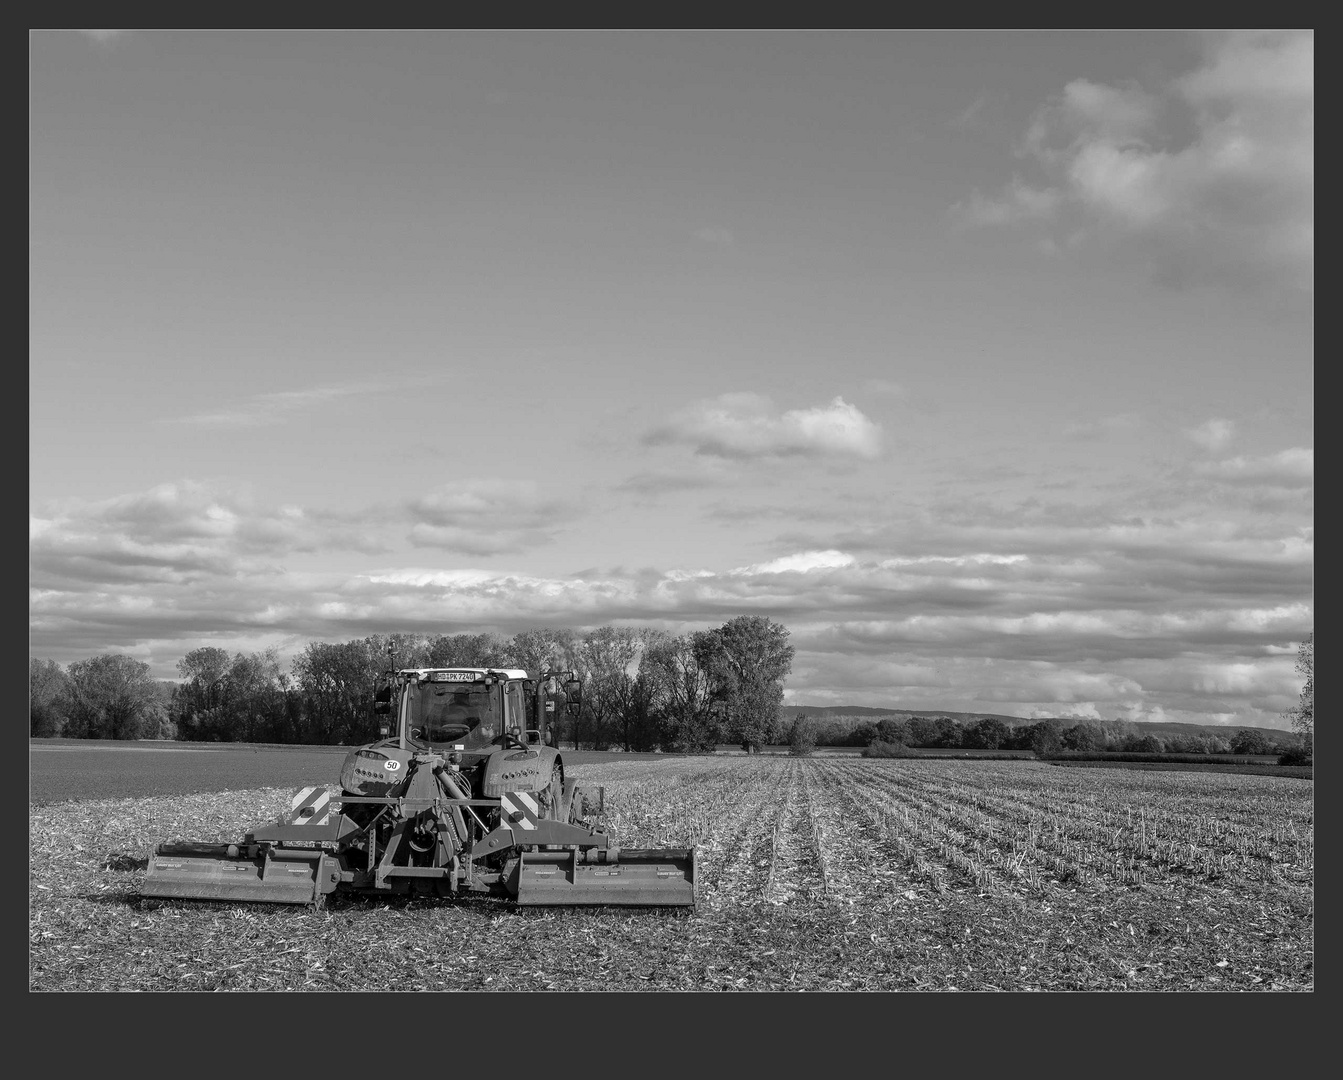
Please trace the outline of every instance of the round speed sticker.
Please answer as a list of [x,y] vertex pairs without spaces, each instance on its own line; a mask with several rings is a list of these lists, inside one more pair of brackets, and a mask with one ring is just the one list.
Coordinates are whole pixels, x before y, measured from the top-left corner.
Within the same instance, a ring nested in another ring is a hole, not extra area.
[[384,762],[384,768],[389,771],[397,771],[400,767],[400,762],[393,759],[389,759]]

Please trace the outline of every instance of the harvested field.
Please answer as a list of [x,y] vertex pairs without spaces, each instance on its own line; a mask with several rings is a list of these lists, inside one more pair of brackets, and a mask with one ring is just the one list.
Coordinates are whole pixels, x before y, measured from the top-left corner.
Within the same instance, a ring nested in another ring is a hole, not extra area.
[[693,912],[517,909],[500,902],[332,898],[321,912],[263,905],[141,901],[136,891],[153,844],[169,840],[228,841],[287,806],[288,788],[30,806],[30,989],[35,990],[323,989],[684,990],[1313,990],[1313,784],[1307,781],[1231,774],[1055,768],[1038,762],[755,758],[616,760],[571,767],[588,785],[604,785],[607,825],[621,846],[700,846],[699,906]]

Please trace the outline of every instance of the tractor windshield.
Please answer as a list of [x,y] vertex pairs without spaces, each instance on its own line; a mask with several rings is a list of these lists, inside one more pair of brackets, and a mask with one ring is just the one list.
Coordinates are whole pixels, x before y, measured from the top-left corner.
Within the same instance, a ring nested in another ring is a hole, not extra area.
[[407,734],[416,741],[433,745],[461,744],[469,749],[487,746],[504,731],[499,686],[456,682],[427,682],[408,686]]

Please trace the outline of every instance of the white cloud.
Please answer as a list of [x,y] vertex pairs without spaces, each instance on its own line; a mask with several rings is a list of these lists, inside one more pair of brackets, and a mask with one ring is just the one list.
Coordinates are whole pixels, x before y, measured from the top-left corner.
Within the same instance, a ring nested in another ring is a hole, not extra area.
[[738,459],[751,459],[792,456],[874,458],[881,453],[881,428],[840,396],[825,406],[777,412],[769,398],[753,393],[733,393],[700,403],[678,413],[645,437],[647,444],[675,443],[693,446],[697,454]]
[[1235,425],[1231,420],[1212,418],[1195,428],[1186,430],[1185,434],[1193,441],[1207,450],[1214,452],[1224,449],[1231,441],[1235,433]]
[[[1041,182],[1034,185],[1016,176],[996,197],[973,196],[954,208],[958,222],[974,225],[1016,225],[1050,221],[1076,236],[1080,227],[1095,240],[1135,248],[1169,280],[1307,291],[1313,290],[1313,33],[1237,32],[1216,37],[1199,68],[1149,92],[1136,86],[1114,87],[1079,79],[1066,85],[1060,95],[1037,112],[1022,142],[1022,154],[1039,168]],[[1173,135],[1175,121],[1185,121],[1194,134],[1181,140]]]
[[[1313,625],[1312,528],[1274,512],[1242,522],[1044,506],[994,513],[957,499],[919,521],[903,506],[890,530],[818,527],[833,543],[792,543],[749,565],[621,568],[550,574],[475,566],[470,547],[493,553],[489,536],[513,528],[503,542],[542,542],[563,508],[540,505],[541,492],[526,484],[478,481],[429,493],[412,503],[365,508],[340,519],[295,506],[267,507],[241,493],[185,481],[100,502],[36,506],[30,512],[30,650],[63,662],[106,651],[141,650],[167,678],[178,658],[199,643],[293,646],[396,630],[431,633],[516,631],[534,626],[645,625],[681,632],[713,626],[741,613],[763,614],[790,627],[799,653],[789,688],[800,701],[1011,713],[1092,707],[1108,719],[1133,706],[1190,722],[1233,715],[1242,723],[1275,723],[1299,691],[1294,645]],[[313,572],[301,556],[328,546],[352,554],[351,535],[404,536],[417,527],[457,546],[400,564],[385,550],[339,572]],[[1284,454],[1211,463],[1240,477],[1304,467],[1310,451],[1297,448]],[[965,519],[946,516],[953,504]]]
[[1313,479],[1313,448],[1295,447],[1270,455],[1256,457],[1240,456],[1213,462],[1200,462],[1194,467],[1199,474],[1227,482],[1254,483],[1274,483],[1293,486],[1312,483]]
[[811,551],[786,556],[763,563],[738,568],[730,573],[742,575],[755,575],[789,573],[806,573],[811,571],[841,568],[851,566],[855,561],[851,555],[837,550]]
[[1062,193],[1053,189],[1031,187],[1018,177],[1014,177],[1002,194],[996,197],[987,197],[977,190],[973,191],[968,201],[955,204],[951,210],[954,218],[960,226],[1003,226],[1051,219],[1064,201]]
[[542,492],[533,481],[476,480],[456,483],[412,500],[407,507],[412,523],[408,538],[416,547],[439,547],[450,553],[485,555],[520,551],[550,542],[557,531],[574,518],[575,507],[564,500]]

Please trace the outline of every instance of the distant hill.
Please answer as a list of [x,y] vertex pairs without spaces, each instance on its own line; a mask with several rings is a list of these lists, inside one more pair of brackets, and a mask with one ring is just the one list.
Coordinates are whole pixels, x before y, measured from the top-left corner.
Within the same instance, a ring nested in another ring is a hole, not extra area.
[[[1004,714],[955,712],[944,710],[910,710],[857,706],[831,706],[827,707],[786,705],[781,708],[785,721],[790,722],[800,714],[821,718],[848,717],[873,721],[887,717],[906,719],[914,717],[948,717],[963,725],[987,718],[995,718],[1012,727],[1035,724],[1045,717],[1026,718]],[[1289,729],[1244,725],[1205,725],[1171,722],[1152,722],[1136,721],[1137,726],[1145,732],[1158,735],[1199,735],[1227,737],[1240,730],[1259,731],[1271,738],[1279,739],[1291,733]],[[1070,726],[1077,722],[1076,718],[1061,717],[1062,722]]]

